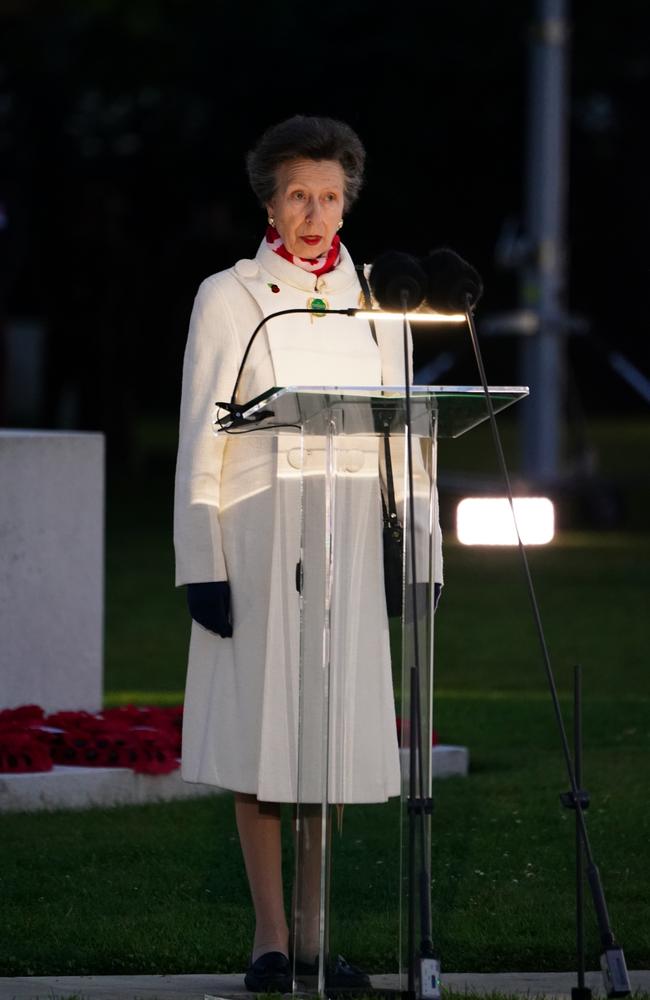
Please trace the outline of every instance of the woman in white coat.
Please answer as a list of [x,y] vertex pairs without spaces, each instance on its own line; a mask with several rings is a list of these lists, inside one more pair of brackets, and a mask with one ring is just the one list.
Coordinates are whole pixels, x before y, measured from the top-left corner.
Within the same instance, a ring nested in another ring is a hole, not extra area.
[[[337,232],[361,188],[365,153],[357,136],[347,125],[328,119],[297,116],[268,130],[247,158],[251,187],[268,214],[268,228],[255,257],[203,281],[196,297],[185,354],[175,501],[176,583],[187,587],[192,626],[184,715],[182,772],[185,780],[212,784],[234,791],[237,824],[256,917],[256,931],[246,986],[254,990],[290,990],[289,937],[282,892],[279,803],[296,801],[296,708],[299,634],[299,595],[296,589],[296,564],[300,557],[295,495],[282,472],[292,460],[292,436],[214,433],[215,402],[230,399],[251,333],[263,317],[282,309],[314,307],[314,315],[291,315],[268,322],[257,338],[241,374],[237,398],[249,400],[273,386],[398,384],[404,382],[401,324],[379,323],[376,342],[367,323],[341,316],[317,315],[317,309],[359,306],[361,290],[356,269]],[[349,561],[343,575],[350,584],[340,603],[345,636],[338,654],[344,678],[341,706],[342,731],[336,783],[329,796],[333,802],[380,802],[400,792],[400,780],[382,567],[381,518],[376,447],[360,459],[374,465],[374,476],[365,476],[366,492],[340,526],[350,532]],[[344,964],[337,971],[341,983],[368,986],[366,975]]]

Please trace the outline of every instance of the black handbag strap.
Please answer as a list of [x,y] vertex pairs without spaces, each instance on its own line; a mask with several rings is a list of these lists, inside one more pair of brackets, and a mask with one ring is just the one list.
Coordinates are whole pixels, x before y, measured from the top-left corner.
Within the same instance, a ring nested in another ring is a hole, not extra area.
[[[395,497],[390,442],[389,423],[386,417],[382,417],[386,471],[386,490],[388,499],[387,503],[382,491],[382,506],[385,525],[401,528],[398,520]],[[369,284],[362,265],[355,265],[364,300],[366,310],[372,310],[372,299]],[[369,323],[374,341],[379,347],[374,320],[370,318]]]

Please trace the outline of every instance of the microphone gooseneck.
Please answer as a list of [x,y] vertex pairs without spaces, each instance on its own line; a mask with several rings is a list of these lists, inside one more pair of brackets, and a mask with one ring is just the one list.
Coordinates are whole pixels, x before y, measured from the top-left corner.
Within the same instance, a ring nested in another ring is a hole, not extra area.
[[395,251],[388,251],[377,258],[370,273],[369,280],[373,296],[382,310],[392,311],[417,310],[425,298],[427,283],[426,274],[416,258],[406,253]]
[[271,319],[292,314],[315,314],[319,315],[332,314],[354,316],[357,311],[357,308],[333,309],[325,308],[321,309],[309,308],[289,308],[276,311],[262,318],[251,334],[244,352],[236,377],[231,396],[230,401],[219,401],[215,404],[219,410],[223,410],[229,416],[222,418],[218,418],[217,422],[222,430],[251,422],[255,423],[265,418],[260,414],[252,418],[244,417],[243,411],[258,399],[241,404],[237,402],[238,389],[245,366],[254,341],[262,329]]
[[436,311],[456,313],[465,311],[468,298],[472,308],[478,303],[483,291],[483,282],[477,270],[459,255],[449,248],[440,248],[419,261],[425,274],[426,299],[430,307]]

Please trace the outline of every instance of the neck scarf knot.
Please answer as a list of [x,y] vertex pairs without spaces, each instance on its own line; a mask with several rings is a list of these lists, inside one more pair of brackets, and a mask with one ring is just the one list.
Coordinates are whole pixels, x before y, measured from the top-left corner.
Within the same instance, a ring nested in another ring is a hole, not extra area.
[[317,277],[334,269],[340,261],[340,237],[336,233],[327,253],[313,259],[305,258],[294,255],[288,251],[275,227],[268,225],[266,232],[266,241],[273,251],[281,257],[308,272],[312,273]]

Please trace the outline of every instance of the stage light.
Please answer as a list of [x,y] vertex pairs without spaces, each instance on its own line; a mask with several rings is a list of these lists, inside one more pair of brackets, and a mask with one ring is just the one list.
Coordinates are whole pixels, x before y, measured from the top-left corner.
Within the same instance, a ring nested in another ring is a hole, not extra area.
[[442,313],[427,310],[403,312],[378,310],[359,310],[354,311],[354,318],[378,321],[386,319],[392,320],[405,318],[410,322],[446,323],[459,324],[466,322],[466,317],[464,313]]
[[[487,497],[464,498],[457,506],[457,538],[463,545],[518,545],[517,536],[511,508],[507,498]],[[519,497],[514,499],[514,509],[520,537],[524,544],[537,545],[546,544],[554,538],[554,507],[550,499],[542,497]]]

